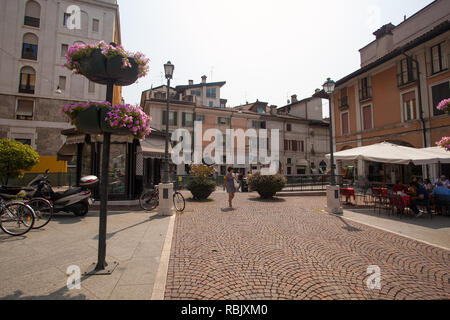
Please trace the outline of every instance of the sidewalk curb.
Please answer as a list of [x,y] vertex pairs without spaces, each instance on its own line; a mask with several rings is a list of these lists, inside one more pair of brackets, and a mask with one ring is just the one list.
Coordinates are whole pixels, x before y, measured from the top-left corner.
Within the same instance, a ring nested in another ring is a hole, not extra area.
[[168,229],[166,235],[158,268],[154,283],[154,286],[152,291],[152,295],[150,300],[164,300],[165,288],[167,280],[167,276],[171,249],[174,229],[175,223],[176,213],[170,217]]

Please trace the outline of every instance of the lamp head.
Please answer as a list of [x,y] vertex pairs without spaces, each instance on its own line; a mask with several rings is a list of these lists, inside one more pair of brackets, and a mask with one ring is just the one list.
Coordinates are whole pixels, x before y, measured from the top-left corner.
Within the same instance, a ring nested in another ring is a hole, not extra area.
[[172,79],[173,76],[174,66],[169,60],[166,64],[164,64],[165,75],[166,79]]
[[323,88],[326,93],[328,94],[332,94],[334,92],[335,86],[335,82],[329,78],[327,78],[327,81],[323,84]]

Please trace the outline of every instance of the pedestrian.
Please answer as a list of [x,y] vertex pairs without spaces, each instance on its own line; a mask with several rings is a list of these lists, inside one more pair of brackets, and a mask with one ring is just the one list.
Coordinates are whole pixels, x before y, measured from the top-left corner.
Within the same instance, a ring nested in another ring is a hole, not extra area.
[[228,200],[230,209],[231,208],[233,208],[232,203],[233,200],[235,196],[236,190],[235,182],[237,182],[237,180],[232,167],[229,167],[227,171],[228,172],[225,177],[224,188],[228,194]]
[[432,193],[433,189],[433,185],[432,185],[430,180],[427,177],[424,181],[424,186],[426,190],[430,193]]

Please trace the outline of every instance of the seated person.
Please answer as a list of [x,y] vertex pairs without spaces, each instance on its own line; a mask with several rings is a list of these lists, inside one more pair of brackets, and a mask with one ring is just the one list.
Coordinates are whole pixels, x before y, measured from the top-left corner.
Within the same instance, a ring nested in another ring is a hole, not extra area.
[[409,189],[398,180],[395,185],[394,185],[392,189],[393,193],[401,192],[405,192]]
[[435,186],[437,186],[438,182],[441,182],[442,183],[444,187],[448,188],[449,186],[449,181],[444,174],[443,176],[442,174],[441,178],[436,179],[435,182]]
[[409,206],[413,211],[415,213],[416,217],[421,217],[422,213],[417,207],[417,205],[424,204],[429,208],[429,201],[430,199],[429,195],[427,191],[424,187],[420,186],[417,181],[414,181],[410,184],[411,186],[408,193],[411,197],[411,201]]
[[433,196],[440,195],[450,195],[450,189],[446,188],[441,181],[439,181],[434,189],[432,193]]

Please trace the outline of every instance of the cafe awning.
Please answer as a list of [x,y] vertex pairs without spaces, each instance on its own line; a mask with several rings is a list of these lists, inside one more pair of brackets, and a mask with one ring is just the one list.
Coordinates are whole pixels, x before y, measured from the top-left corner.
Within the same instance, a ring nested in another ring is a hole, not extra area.
[[[140,151],[143,155],[144,158],[164,158],[165,154],[165,137],[156,135],[151,135],[145,139],[140,141]],[[173,153],[172,152],[172,148],[170,142],[169,143],[169,154]]]
[[58,152],[57,155],[57,160],[60,161],[72,161],[73,157],[77,155],[77,144],[66,144],[68,143],[64,144]]
[[[444,163],[450,163],[450,154],[439,154],[424,149],[420,149],[402,146],[386,142],[350,149],[334,153],[335,160],[361,160],[385,163],[409,165],[408,164],[412,163],[415,165],[434,164],[439,162]],[[325,157],[330,158],[329,154]]]

